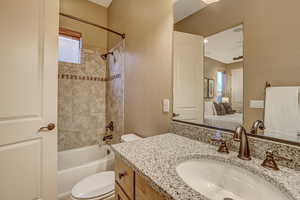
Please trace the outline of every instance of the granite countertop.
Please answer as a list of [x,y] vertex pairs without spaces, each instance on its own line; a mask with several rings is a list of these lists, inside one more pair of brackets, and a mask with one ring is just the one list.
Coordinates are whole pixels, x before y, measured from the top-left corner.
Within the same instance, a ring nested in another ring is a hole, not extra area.
[[161,135],[148,138],[137,141],[113,145],[112,148],[121,158],[140,175],[144,177],[147,182],[157,191],[165,195],[168,199],[175,200],[209,200],[209,199],[186,185],[176,172],[176,166],[180,163],[192,159],[212,159],[221,161],[242,167],[262,177],[287,195],[292,200],[300,200],[300,172],[295,171],[287,168],[280,167],[280,171],[274,171],[266,169],[260,166],[263,161],[254,158],[250,161],[244,161],[237,158],[237,153],[233,152],[229,154],[221,154],[217,152],[217,147],[196,141],[170,133]]

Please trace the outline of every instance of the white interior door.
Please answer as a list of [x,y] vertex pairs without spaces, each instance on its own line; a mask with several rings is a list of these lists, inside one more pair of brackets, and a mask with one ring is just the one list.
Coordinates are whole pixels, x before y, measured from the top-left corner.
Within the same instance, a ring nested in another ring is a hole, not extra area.
[[59,4],[58,0],[28,0],[24,1],[16,0],[1,0],[0,11],[0,24],[1,30],[0,45],[0,56],[1,60],[0,69],[0,177],[0,200],[52,200],[56,199],[57,139],[56,129],[51,131],[46,128],[39,132],[40,127],[46,126],[50,123],[56,124],[57,116],[57,49],[58,27],[58,10]]
[[204,99],[203,94],[204,80],[203,73],[203,54],[204,48],[203,43],[204,39],[202,36],[189,34],[180,32],[174,32],[173,59],[173,63],[174,67],[173,72],[173,88],[174,104],[173,111],[175,115],[177,115],[174,119],[200,123],[203,123],[203,109],[204,105],[203,103]]

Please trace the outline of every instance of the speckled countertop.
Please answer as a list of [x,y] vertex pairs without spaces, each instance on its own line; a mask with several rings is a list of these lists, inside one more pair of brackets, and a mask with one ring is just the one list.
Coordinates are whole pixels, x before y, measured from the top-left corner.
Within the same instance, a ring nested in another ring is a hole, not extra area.
[[211,159],[233,164],[234,165],[242,167],[262,177],[287,195],[292,200],[300,200],[300,173],[287,168],[280,167],[280,171],[274,171],[266,169],[260,166],[263,161],[254,158],[250,161],[244,161],[237,158],[237,153],[233,152],[229,154],[221,154],[217,152],[217,147],[196,141],[170,133],[162,135],[148,138],[142,140],[114,145],[112,147],[116,154],[118,155],[139,174],[144,177],[149,184],[157,191],[165,195],[168,199],[177,200],[210,200],[185,184],[181,178],[176,174],[176,167],[178,164],[187,160],[196,159]]

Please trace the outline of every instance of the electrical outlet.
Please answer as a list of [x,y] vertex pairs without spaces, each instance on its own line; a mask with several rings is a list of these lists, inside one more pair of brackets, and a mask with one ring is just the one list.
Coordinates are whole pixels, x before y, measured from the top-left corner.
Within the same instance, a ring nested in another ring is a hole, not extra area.
[[264,107],[264,100],[250,100],[250,108],[261,109],[265,108]]

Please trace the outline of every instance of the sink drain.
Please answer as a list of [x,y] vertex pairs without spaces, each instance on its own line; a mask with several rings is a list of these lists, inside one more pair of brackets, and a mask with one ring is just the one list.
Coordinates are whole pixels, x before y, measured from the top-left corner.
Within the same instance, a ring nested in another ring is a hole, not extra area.
[[229,198],[224,198],[224,200],[233,200],[235,199]]

